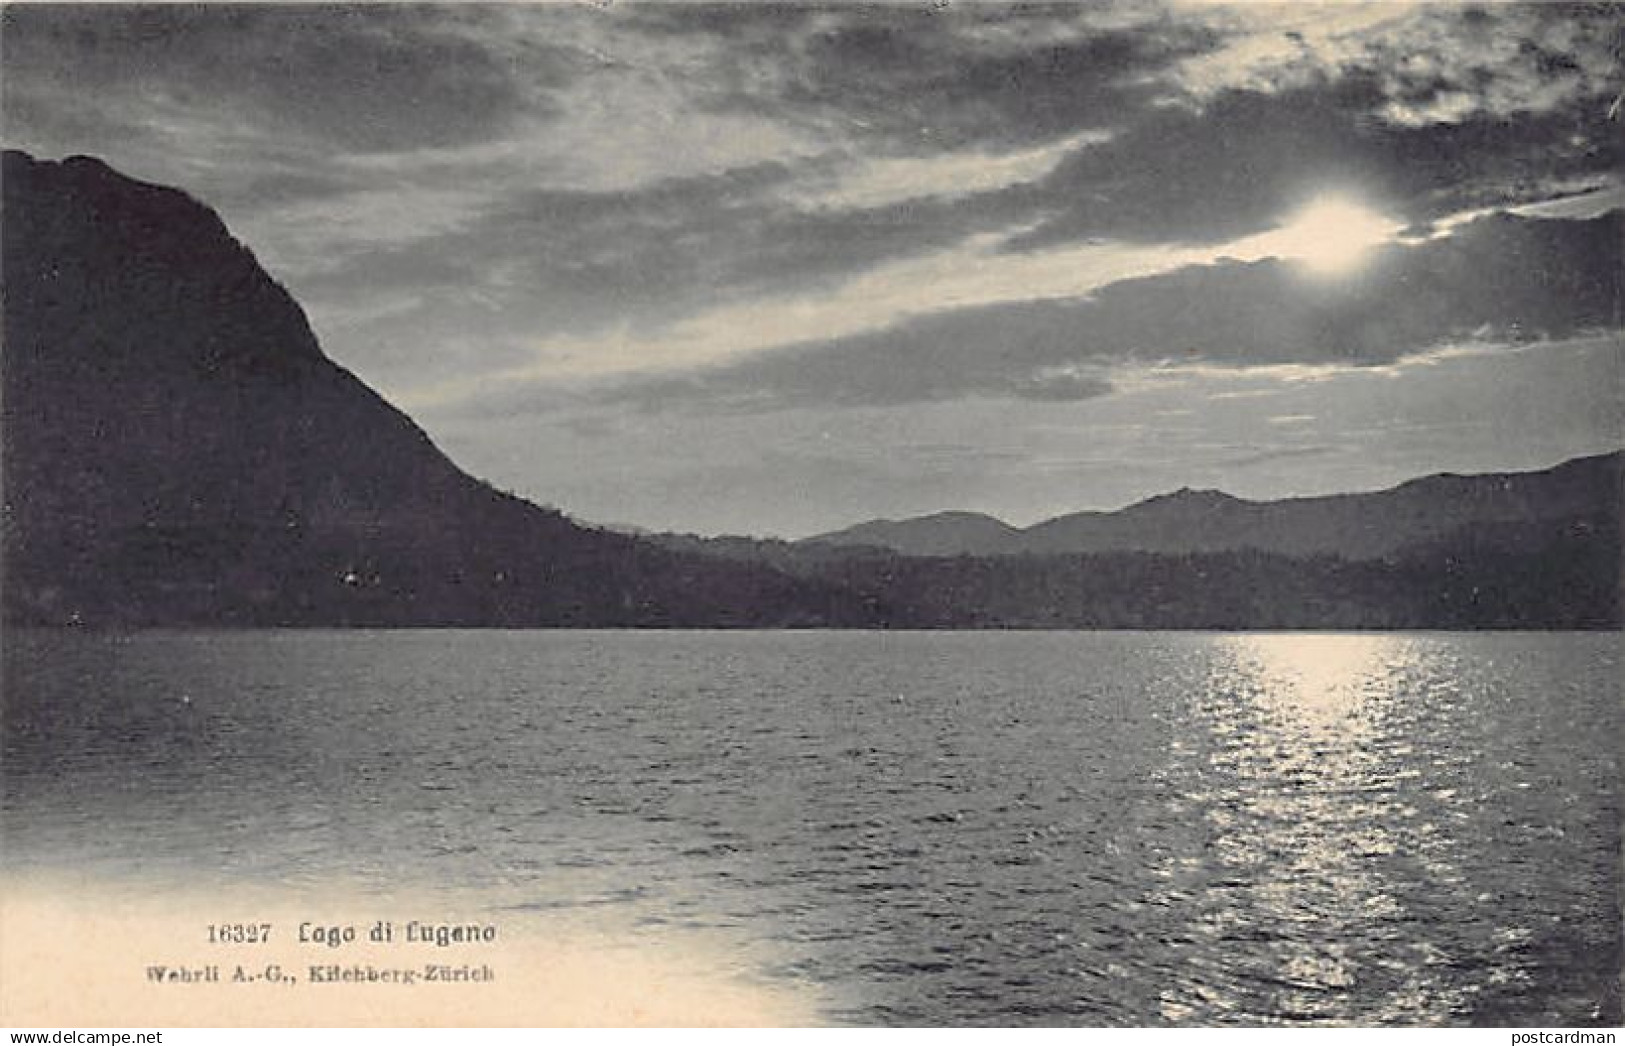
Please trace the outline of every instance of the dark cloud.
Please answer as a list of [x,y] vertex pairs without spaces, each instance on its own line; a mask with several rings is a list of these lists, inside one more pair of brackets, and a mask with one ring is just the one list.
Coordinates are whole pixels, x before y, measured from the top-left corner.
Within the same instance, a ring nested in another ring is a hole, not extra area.
[[1083,399],[1108,393],[1113,369],[1123,364],[1201,363],[1235,367],[1285,364],[1379,366],[1462,339],[1526,342],[1622,328],[1621,302],[1625,300],[1625,211],[1586,221],[1543,221],[1502,215],[1478,220],[1447,239],[1383,250],[1362,279],[1338,283],[1309,281],[1287,261],[1225,262],[1109,285],[1090,299],[1010,304],[935,314],[876,333],[798,346],[678,378],[636,380],[609,394],[648,407],[697,405],[705,409],[760,410],[813,405],[845,406],[939,401],[976,395],[1042,400]]
[[1143,74],[1212,45],[1208,34],[1144,28],[1134,31],[1105,32],[1010,55],[980,55],[952,39],[935,49],[907,26],[857,27],[819,37],[809,51],[804,77],[787,96],[790,103],[829,106],[845,113],[857,113],[869,128],[886,130],[893,138],[947,148],[1000,146],[1010,148],[1064,137],[1084,129],[1116,126],[1125,113],[1145,104],[1152,96]]
[[640,6],[626,25],[642,30],[725,40],[702,101],[717,111],[760,113],[836,129],[896,154],[992,147],[1012,149],[1064,138],[1081,130],[1111,126],[1155,97],[1151,74],[1217,46],[1222,37],[1204,24],[1144,10],[1131,28],[1087,28],[1088,18],[1105,10],[1073,4],[905,4],[761,5],[699,5]]
[[1173,107],[1148,115],[1139,125],[1108,142],[1076,153],[1033,190],[1056,205],[1058,212],[1011,246],[1028,250],[1103,236],[1145,242],[1220,243],[1269,227],[1327,186],[1350,187],[1412,221],[1425,221],[1458,211],[1552,196],[1564,180],[1616,170],[1621,158],[1618,128],[1608,123],[1605,104],[1525,117],[1515,122],[1482,113],[1456,123],[1414,127],[1382,121],[1373,115],[1388,99],[1375,76],[1354,72],[1338,80],[1280,92],[1226,91],[1197,111]]
[[1057,401],[1091,398],[1111,391],[1105,366],[1087,350],[1072,322],[1074,306],[1050,302],[963,310],[905,323],[888,330],[820,343],[792,346],[743,361],[676,377],[635,379],[604,394],[608,400],[634,402],[647,409],[695,406],[704,410],[758,411],[811,406],[878,406],[955,400],[975,395]]
[[517,189],[490,200],[455,229],[418,240],[359,252],[320,276],[324,288],[476,286],[501,270],[504,295],[531,314],[541,313],[552,332],[592,330],[607,324],[655,325],[692,311],[698,301],[708,308],[776,293],[804,294],[840,284],[877,266],[956,245],[975,234],[999,231],[1026,214],[1031,203],[1015,192],[992,192],[960,199],[918,198],[876,206],[843,208],[788,202],[798,188],[797,171],[786,164],[770,163],[621,190]]
[[918,200],[860,209],[803,209],[787,205],[770,193],[742,198],[714,191],[714,182],[736,182],[732,176],[627,193],[536,192],[520,199],[473,234],[484,250],[510,245],[523,254],[525,240],[548,243],[549,249],[530,258],[536,279],[548,285],[591,296],[615,287],[627,305],[704,294],[709,305],[737,297],[793,289],[804,292],[842,281],[880,264],[957,244],[973,233],[999,228],[1009,219],[996,208],[983,210],[972,203]]
[[466,144],[491,138],[506,129],[517,114],[537,107],[536,87],[562,86],[573,64],[564,50],[508,54],[463,31],[480,10],[412,5],[115,4],[8,5],[4,13],[3,56],[7,68],[8,120],[68,122],[45,130],[70,134],[100,106],[139,123],[140,114],[187,113],[264,123],[267,130],[307,136],[337,149],[368,152]]

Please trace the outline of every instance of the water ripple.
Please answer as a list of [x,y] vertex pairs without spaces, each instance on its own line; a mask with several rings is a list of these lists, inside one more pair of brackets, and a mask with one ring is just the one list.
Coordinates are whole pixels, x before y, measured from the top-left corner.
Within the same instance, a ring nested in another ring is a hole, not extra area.
[[1580,635],[803,634],[402,632],[8,636],[3,789],[7,865],[27,869],[73,865],[130,877],[214,873],[275,883],[338,877],[479,889],[504,914],[619,911],[653,941],[679,928],[726,935],[756,972],[824,987],[831,1021],[867,1024],[1578,1024],[1619,1020],[1619,637]]

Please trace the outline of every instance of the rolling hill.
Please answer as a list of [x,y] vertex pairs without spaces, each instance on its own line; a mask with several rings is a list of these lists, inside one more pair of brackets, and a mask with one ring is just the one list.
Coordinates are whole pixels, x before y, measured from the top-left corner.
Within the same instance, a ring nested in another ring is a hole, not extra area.
[[[1114,512],[1078,512],[1019,529],[991,517],[948,512],[901,521],[877,521],[805,539],[806,545],[879,547],[907,555],[1076,555],[1121,552],[1172,554],[1252,550],[1290,556],[1335,555],[1350,559],[1378,559],[1444,539],[1465,529],[1559,524],[1600,529],[1617,528],[1625,474],[1621,452],[1576,459],[1542,471],[1472,475],[1441,474],[1412,480],[1389,490],[1269,501],[1247,501],[1218,491],[1186,489],[1154,497]],[[974,526],[947,527],[943,520],[975,520]]]

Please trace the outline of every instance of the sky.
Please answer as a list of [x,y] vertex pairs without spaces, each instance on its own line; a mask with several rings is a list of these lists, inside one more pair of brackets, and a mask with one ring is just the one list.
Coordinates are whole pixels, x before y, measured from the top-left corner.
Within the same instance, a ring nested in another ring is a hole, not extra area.
[[0,106],[5,144],[47,158],[93,154],[135,178],[181,187],[210,206],[302,304],[326,352],[412,416],[472,474],[585,521],[688,532],[802,536],[873,518],[975,509],[1021,526],[1080,509],[1111,509],[1186,485],[1260,499],[1382,488],[1422,474],[1533,469],[1625,445],[1625,234],[1621,233],[1625,4],[895,2],[715,4],[600,2],[564,4],[6,5],[0,11]]

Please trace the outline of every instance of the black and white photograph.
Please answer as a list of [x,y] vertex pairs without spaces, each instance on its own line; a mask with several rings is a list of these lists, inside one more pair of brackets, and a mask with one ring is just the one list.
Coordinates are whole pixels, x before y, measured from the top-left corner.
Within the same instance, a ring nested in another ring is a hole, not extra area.
[[560,0],[552,3],[31,3],[0,6],[0,537],[0,1027],[1502,1028],[1582,1032],[1621,1026],[1625,713],[1625,3]]

